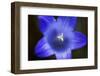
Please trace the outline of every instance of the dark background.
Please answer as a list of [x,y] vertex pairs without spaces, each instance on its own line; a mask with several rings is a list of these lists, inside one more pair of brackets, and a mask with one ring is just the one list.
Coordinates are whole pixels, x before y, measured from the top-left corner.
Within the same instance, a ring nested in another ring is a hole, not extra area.
[[[35,15],[28,15],[28,59],[29,61],[36,60],[45,60],[56,59],[55,55],[49,56],[51,57],[44,58],[40,58],[35,55],[35,50],[34,49],[37,43],[43,36],[41,32],[39,31],[38,27],[38,23],[37,16]],[[86,17],[77,17],[78,19],[77,23],[77,27],[74,29],[81,32],[87,36],[88,38],[88,18]],[[88,45],[87,47],[88,43],[87,42],[87,45],[82,48],[78,49],[74,51],[72,51],[72,59],[87,58],[88,56]],[[57,18],[57,16],[54,17]]]

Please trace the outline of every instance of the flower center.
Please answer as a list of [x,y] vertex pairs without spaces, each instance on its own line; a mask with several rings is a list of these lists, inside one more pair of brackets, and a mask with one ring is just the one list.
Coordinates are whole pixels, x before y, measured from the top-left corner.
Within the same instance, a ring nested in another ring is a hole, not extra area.
[[63,42],[64,41],[64,37],[62,32],[61,34],[57,36],[57,38],[58,40]]
[[49,33],[47,39],[50,46],[56,51],[60,51],[64,50],[62,51],[66,50],[69,45],[69,39],[64,36],[64,33],[60,32],[62,33],[58,33],[57,31],[53,31]]

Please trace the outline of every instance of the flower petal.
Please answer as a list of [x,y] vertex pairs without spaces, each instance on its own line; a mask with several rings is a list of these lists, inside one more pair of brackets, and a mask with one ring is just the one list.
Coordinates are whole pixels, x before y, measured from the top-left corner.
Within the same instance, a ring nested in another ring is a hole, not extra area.
[[55,18],[52,16],[38,16],[39,24],[39,28],[41,32],[45,32],[51,23],[55,21]]
[[35,48],[35,52],[38,57],[47,57],[54,54],[53,50],[51,49],[47,42],[45,38],[42,38],[37,44]]
[[73,51],[75,49],[81,48],[87,44],[87,39],[85,35],[80,32],[74,32],[74,36],[72,42],[72,47]]
[[70,49],[67,50],[62,52],[56,52],[55,54],[57,59],[71,59],[72,58],[72,54]]
[[77,17],[72,17],[68,16],[70,17],[66,16],[59,16],[57,20],[57,21],[59,24],[60,25],[64,26],[65,28],[72,29],[72,31],[75,27],[77,22]]

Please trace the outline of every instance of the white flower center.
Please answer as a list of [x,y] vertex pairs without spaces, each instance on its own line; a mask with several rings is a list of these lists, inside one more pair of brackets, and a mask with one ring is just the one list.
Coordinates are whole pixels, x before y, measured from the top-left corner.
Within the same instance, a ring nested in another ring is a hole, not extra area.
[[64,37],[63,33],[62,33],[58,35],[57,38],[59,40],[63,42],[64,41]]

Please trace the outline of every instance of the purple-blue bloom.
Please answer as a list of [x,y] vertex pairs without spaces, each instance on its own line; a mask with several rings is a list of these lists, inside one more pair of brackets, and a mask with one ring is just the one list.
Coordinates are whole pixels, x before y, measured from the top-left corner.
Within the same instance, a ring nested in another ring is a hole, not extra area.
[[77,21],[77,17],[71,17],[59,16],[57,19],[52,16],[38,16],[39,24],[39,29],[43,35],[43,38],[40,39],[37,44],[35,48],[35,52],[38,57],[49,57],[47,56],[55,55],[57,59],[71,59],[72,57],[72,52],[74,49],[78,49],[84,47],[86,45],[87,41],[87,39],[85,35],[80,32],[74,30],[76,26]]

